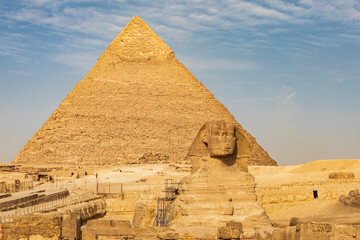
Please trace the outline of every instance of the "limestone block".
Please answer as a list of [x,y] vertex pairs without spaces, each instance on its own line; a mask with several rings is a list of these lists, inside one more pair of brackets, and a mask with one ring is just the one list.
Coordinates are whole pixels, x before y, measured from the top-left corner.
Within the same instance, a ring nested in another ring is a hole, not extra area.
[[40,214],[36,215],[26,215],[20,216],[15,219],[15,223],[3,224],[2,232],[3,238],[8,239],[27,239],[31,238],[36,239],[59,239],[61,236],[61,218],[60,214]]
[[109,198],[105,199],[107,207],[107,211],[110,212],[134,212],[136,200],[138,199],[138,194],[134,195],[125,195],[127,196],[123,199],[119,198]]
[[332,236],[333,227],[331,224],[319,223],[300,223],[296,226],[299,231],[299,240],[317,239],[320,240],[330,240]]
[[153,226],[156,218],[157,198],[154,196],[149,199],[139,199],[136,203],[136,205],[134,214],[132,224],[134,227],[147,226]]
[[273,231],[272,238],[270,239],[275,240],[289,240],[287,239],[286,238],[285,233],[285,229],[276,229]]
[[272,240],[297,240],[296,237],[296,227],[286,227],[288,228],[283,228],[275,229],[272,234],[271,239]]
[[30,235],[28,239],[29,240],[57,240],[60,239],[56,236],[50,237],[44,237],[40,235]]
[[74,205],[67,206],[57,210],[60,212],[67,214],[74,213],[78,213],[80,216],[82,220],[86,220],[98,215],[104,214],[106,210],[106,205],[104,200],[100,199],[96,200],[95,200]]
[[90,230],[84,229],[82,229],[82,240],[97,240],[97,238],[95,232]]
[[221,239],[239,239],[241,233],[238,228],[227,226],[223,226],[218,229],[218,238]]
[[360,225],[352,224],[348,224],[350,225],[335,225],[334,233],[334,237],[337,239],[360,239]]
[[131,228],[130,221],[126,220],[109,220],[99,219],[97,220],[92,220],[88,221],[87,226],[87,230],[90,230],[96,233],[96,235],[104,235],[108,236],[113,235],[127,235],[131,234]]
[[[97,240],[132,240],[136,238],[133,236],[103,236],[99,235],[101,236],[97,236]],[[143,240],[142,238],[139,239]]]
[[243,229],[243,226],[241,222],[229,221],[231,222],[227,222],[226,226],[229,227],[235,228],[239,230],[240,232],[241,233]]
[[69,213],[71,214],[67,214],[63,215],[62,226],[62,237],[64,237],[66,239],[80,239],[80,230],[81,224],[80,219],[80,215],[75,213]]
[[182,239],[217,239],[218,231],[218,229],[217,228],[213,228],[200,226],[196,226],[196,227],[177,228],[176,230],[179,234],[179,238]]
[[164,240],[177,240],[179,238],[179,234],[177,232],[171,231],[164,231],[166,232],[162,232],[157,235],[157,238]]

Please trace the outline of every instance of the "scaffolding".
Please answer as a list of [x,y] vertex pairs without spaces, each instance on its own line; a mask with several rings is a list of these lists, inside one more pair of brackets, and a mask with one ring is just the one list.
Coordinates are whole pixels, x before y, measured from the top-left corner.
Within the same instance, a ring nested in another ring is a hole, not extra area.
[[168,216],[171,204],[175,199],[179,189],[179,183],[177,182],[173,179],[166,179],[165,182],[165,197],[163,198],[158,198],[157,203],[157,211],[156,222],[156,226],[168,226]]
[[165,198],[158,198],[157,201],[157,219],[156,217],[157,226],[167,226],[168,221],[168,217],[169,201]]
[[175,180],[173,179],[166,179],[165,182],[165,198],[170,201],[174,200],[178,191],[179,187],[179,183],[175,182]]

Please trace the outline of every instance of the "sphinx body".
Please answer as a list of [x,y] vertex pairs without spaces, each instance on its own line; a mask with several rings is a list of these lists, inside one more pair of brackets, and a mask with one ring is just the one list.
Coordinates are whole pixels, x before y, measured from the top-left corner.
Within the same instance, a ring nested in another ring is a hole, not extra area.
[[173,204],[171,215],[171,227],[178,228],[187,228],[197,226],[216,228],[224,226],[230,221],[242,222],[244,229],[244,234],[249,236],[255,234],[255,226],[270,226],[269,220],[261,204],[257,202],[257,198],[255,194],[255,185],[254,178],[248,172],[247,165],[247,161],[250,156],[251,150],[249,142],[240,129],[233,124],[224,121],[206,122],[195,138],[187,156],[191,161],[193,165],[193,170],[191,175],[183,179],[181,183],[180,195]]

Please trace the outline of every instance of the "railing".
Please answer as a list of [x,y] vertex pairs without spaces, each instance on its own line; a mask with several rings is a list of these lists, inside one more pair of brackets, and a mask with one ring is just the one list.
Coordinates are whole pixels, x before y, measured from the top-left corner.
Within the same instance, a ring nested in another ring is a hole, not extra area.
[[72,195],[51,201],[23,208],[18,208],[14,210],[9,211],[2,213],[0,213],[0,223],[9,223],[14,222],[15,218],[18,216],[20,216],[37,212],[40,212],[52,209],[57,208],[71,204],[74,204],[93,199],[97,196],[92,191],[90,192],[84,193],[77,195]]
[[[61,190],[65,189],[70,190],[85,190],[88,192],[77,195],[72,194],[66,197],[60,198],[56,200],[38,204],[22,208],[17,208],[14,210],[4,212],[0,212],[0,223],[9,223],[14,222],[16,217],[37,212],[40,212],[52,209],[61,207],[67,205],[81,202],[89,198],[97,196],[96,194],[121,194],[122,198],[124,198],[124,192],[123,183],[118,183],[100,182],[95,178],[80,178],[82,179],[61,180],[57,180],[54,182],[47,182],[42,184],[36,185],[31,182],[25,186],[31,186],[30,190],[31,189],[36,190]],[[5,189],[10,189],[9,187]]]
[[97,193],[108,194],[123,194],[124,192],[124,184],[122,183],[117,183],[101,182],[99,181],[95,178],[83,178],[81,179],[61,180],[57,180],[53,183],[49,182],[34,186],[33,190],[61,190],[65,189],[70,190],[91,190]]
[[6,183],[4,182],[0,183],[0,193],[12,193],[22,191],[29,190],[33,189],[33,181],[24,181],[26,182],[10,183]]

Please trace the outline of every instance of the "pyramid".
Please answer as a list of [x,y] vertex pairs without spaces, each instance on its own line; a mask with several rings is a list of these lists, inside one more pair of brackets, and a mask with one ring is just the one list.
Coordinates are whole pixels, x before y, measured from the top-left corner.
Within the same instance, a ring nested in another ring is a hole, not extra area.
[[[129,162],[135,162],[143,156],[164,156],[170,161],[178,161],[184,159],[193,140],[199,128],[207,121],[223,119],[239,125],[236,120],[222,104],[175,58],[174,53],[140,17],[133,17],[121,32],[112,42],[100,57],[95,65],[90,71],[73,89],[43,125],[27,143],[15,158],[13,164],[113,164]],[[272,160],[251,135],[246,133],[252,144],[252,154],[249,164],[256,165],[276,165],[276,161]]]

